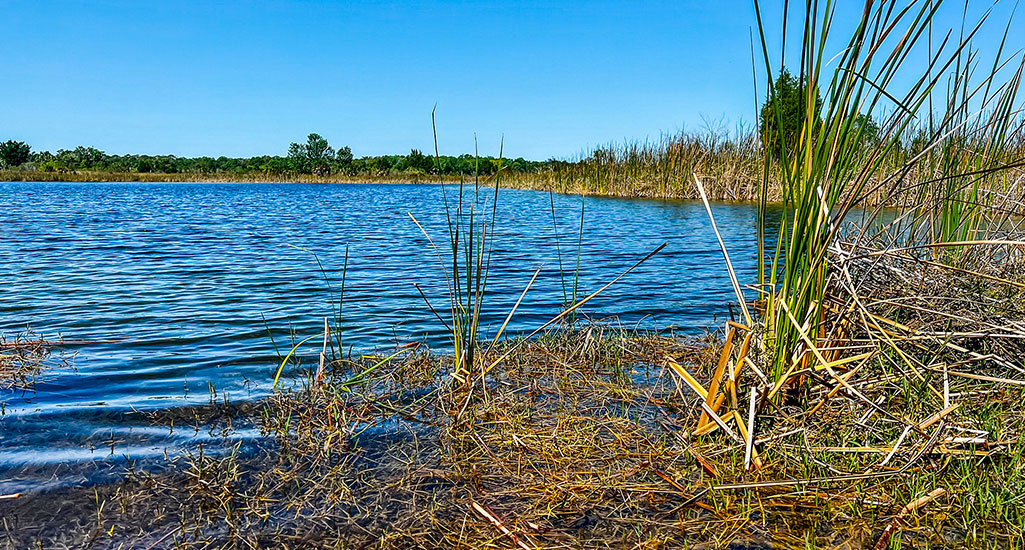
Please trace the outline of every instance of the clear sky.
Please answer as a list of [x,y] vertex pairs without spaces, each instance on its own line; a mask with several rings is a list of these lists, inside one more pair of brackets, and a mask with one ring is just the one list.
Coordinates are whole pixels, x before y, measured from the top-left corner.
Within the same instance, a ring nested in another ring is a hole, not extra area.
[[[749,1],[436,2],[222,1],[0,1],[0,51],[4,52],[0,80],[0,138],[28,141],[36,151],[90,145],[112,153],[249,156],[286,153],[288,144],[316,131],[336,146],[349,144],[356,156],[406,153],[411,147],[433,151],[430,112],[436,103],[441,153],[471,152],[477,134],[482,154],[497,154],[500,136],[505,135],[505,155],[535,159],[574,157],[591,146],[614,141],[654,139],[682,128],[699,130],[709,121],[731,128],[754,120],[750,33],[756,21]],[[863,2],[841,0],[840,20],[856,15]],[[943,22],[960,23],[960,3],[954,3]],[[1000,22],[982,39],[994,41],[1004,29]],[[1013,50],[1023,46],[1024,27],[1012,41]],[[1014,7],[1006,2],[998,8],[1003,15]]]

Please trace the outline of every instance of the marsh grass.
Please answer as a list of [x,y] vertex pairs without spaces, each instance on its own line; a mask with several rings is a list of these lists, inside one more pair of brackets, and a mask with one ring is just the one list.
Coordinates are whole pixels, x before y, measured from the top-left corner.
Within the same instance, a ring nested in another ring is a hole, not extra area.
[[[930,108],[928,128],[918,129],[910,140],[919,151],[919,182],[912,187],[918,194],[909,193],[910,203],[905,208],[913,206],[913,235],[925,235],[934,243],[963,243],[995,237],[1008,227],[1008,219],[1021,209],[1021,189],[1014,182],[1022,178],[1019,168],[1025,156],[1022,146],[1023,121],[1019,94],[1025,60],[1017,54],[1002,59],[1008,39],[1009,23],[992,63],[984,66],[977,52],[963,50],[958,53],[946,84],[947,96],[938,117]],[[934,249],[934,259],[956,264],[971,253],[971,245],[952,245]],[[977,73],[988,68],[988,75],[980,80]],[[996,77],[1001,71],[1009,76],[999,81]]]
[[[722,351],[705,383],[678,363],[669,363],[681,385],[698,398],[692,437],[718,435],[718,449],[708,454],[749,472],[746,483],[713,483],[712,493],[738,491],[743,499],[760,500],[782,490],[808,499],[815,505],[842,503],[848,490],[868,482],[905,487],[865,543],[880,548],[906,540],[931,542],[904,521],[924,507],[943,507],[941,499],[962,506],[957,538],[966,534],[970,544],[1009,544],[1022,539],[1022,516],[964,504],[981,500],[1001,506],[1009,497],[994,485],[975,485],[966,496],[962,473],[975,468],[979,474],[995,464],[1016,490],[1019,486],[1020,395],[1024,385],[1022,313],[1021,215],[1020,174],[1020,107],[1017,97],[1023,66],[1020,51],[1003,60],[999,51],[989,72],[980,72],[971,41],[983,23],[947,36],[938,50],[928,49],[927,66],[907,64],[930,34],[939,2],[911,2],[905,7],[869,3],[845,47],[827,62],[826,45],[832,30],[835,5],[805,2],[796,26],[784,19],[779,58],[800,58],[799,77],[807,94],[801,132],[763,161],[758,237],[760,270],[756,286],[755,319],[727,323]],[[772,113],[781,127],[784,114],[773,99],[774,65],[759,8],[759,33]],[[879,137],[867,143],[859,119],[886,106]],[[766,235],[774,181],[782,200],[778,235]],[[881,191],[893,196],[901,207],[885,222],[872,207]],[[931,99],[948,73],[949,94],[937,120],[932,120]],[[853,209],[866,209],[859,225],[845,223]],[[974,522],[987,525],[995,539],[966,528]],[[820,89],[826,99],[820,112],[814,100]],[[931,119],[927,133],[918,121],[925,114]],[[739,300],[747,302],[731,269]],[[908,134],[914,134],[914,152],[908,152]],[[947,469],[963,460],[972,467]],[[893,82],[910,82],[898,92]],[[932,544],[949,544],[942,535]]]
[[[882,190],[902,198],[916,194],[920,201],[907,209],[912,218],[924,220],[933,243],[968,243],[979,238],[986,214],[996,206],[992,199],[1005,168],[1014,167],[1006,149],[1011,133],[1021,72],[1021,56],[1002,62],[999,51],[990,74],[978,74],[969,42],[983,23],[962,32],[959,38],[928,54],[929,65],[922,67],[909,65],[910,53],[922,49],[937,9],[932,3],[913,2],[904,7],[868,4],[847,45],[827,65],[825,45],[832,32],[835,5],[807,4],[802,25],[790,25],[791,36],[784,36],[779,58],[793,54],[800,59],[798,78],[807,96],[802,131],[780,147],[777,155],[764,155],[759,205],[759,300],[763,302],[763,344],[772,360],[768,376],[775,384],[818,354],[819,338],[835,336],[834,328],[824,325],[833,260],[844,224],[853,209],[871,207],[871,197]],[[902,155],[908,133],[914,133],[919,116],[930,106],[935,90],[948,68],[952,68],[948,100],[939,122],[931,125],[929,134],[917,133],[918,154]],[[773,86],[774,66],[758,2],[760,46],[768,83],[769,113],[781,127],[785,116]],[[767,213],[774,200],[770,183],[778,177],[782,203],[777,236],[766,235]],[[867,142],[861,117],[874,117],[886,107],[877,139]],[[1019,67],[1006,83],[995,82],[1002,63],[1018,63]],[[880,211],[873,210],[854,231],[865,234]],[[900,245],[917,245],[920,232],[913,228]],[[977,90],[985,90],[981,104],[968,91],[969,79]],[[898,76],[910,81],[899,91],[892,89]],[[815,98],[821,90],[826,100],[820,113]],[[978,109],[993,108],[988,120]],[[926,179],[923,183],[908,183],[915,177]],[[792,53],[786,44],[797,45]],[[894,158],[906,159],[893,165]]]
[[[832,30],[834,7],[817,8],[809,3],[802,26],[798,25],[794,37],[784,37],[781,56],[787,55],[786,39],[797,43],[800,61],[798,77],[806,92],[804,124],[795,142],[783,143],[779,158],[765,155],[763,182],[769,182],[771,175],[780,172],[783,213],[774,251],[762,251],[758,287],[764,291],[766,343],[772,354],[771,379],[779,381],[794,360],[802,356],[805,343],[799,332],[818,334],[821,328],[831,245],[835,242],[841,222],[858,203],[866,189],[875,181],[888,179],[881,169],[887,153],[898,147],[900,136],[913,122],[915,114],[926,104],[935,82],[931,68],[914,72],[919,75],[902,95],[885,91],[895,75],[902,74],[907,55],[923,40],[934,13],[930,5],[922,3],[899,11],[892,6],[867,6],[853,35],[830,69],[826,64],[825,43]],[[855,123],[860,114],[873,115],[882,102],[901,97],[882,125],[883,139],[869,147],[864,147],[863,126]],[[768,83],[769,106],[779,128],[784,125],[781,102],[774,100],[773,77],[777,69],[772,64],[760,7],[756,1],[761,45]],[[759,206],[763,213],[770,203],[767,186],[763,186]],[[825,97],[824,112],[817,112],[816,96],[821,89]],[[762,240],[758,246],[764,250],[768,241]],[[943,57],[932,62],[942,64]]]
[[[723,333],[698,342],[568,322],[550,330],[598,293],[579,299],[565,290],[563,311],[528,336],[480,342],[478,324],[485,301],[499,182],[459,184],[453,201],[445,188],[447,247],[434,246],[448,283],[449,319],[432,309],[452,335],[454,354],[440,357],[411,346],[384,357],[334,358],[319,376],[311,372],[304,385],[274,393],[257,420],[272,445],[262,453],[186,454],[166,477],[141,475],[96,512],[89,543],[174,548],[321,547],[462,548],[861,547],[1010,547],[1025,541],[1025,442],[1025,257],[1019,180],[1020,126],[1015,125],[1021,62],[1000,59],[981,77],[969,45],[977,26],[927,53],[928,67],[906,65],[932,28],[937,2],[869,4],[840,55],[827,59],[826,39],[832,31],[833,4],[805,3],[802,24],[788,26],[808,94],[825,92],[823,112],[809,96],[805,127],[777,158],[719,143],[682,146],[630,147],[600,153],[576,175],[548,189],[604,194],[685,193],[675,186],[699,172],[713,198],[727,191],[726,174],[754,174],[749,196],[759,198],[759,272],[752,318],[727,322]],[[847,213],[882,202],[888,193],[901,206],[891,223],[867,214],[862,225],[846,226]],[[920,121],[945,74],[952,84],[943,110],[925,133]],[[880,140],[867,145],[858,116],[883,112]],[[777,71],[759,18],[759,33],[768,83]],[[766,235],[769,204],[782,201],[779,234]],[[29,541],[43,535],[9,530],[7,541]],[[1005,83],[995,80],[1007,63],[1019,67]],[[733,164],[700,155],[703,149],[720,150]],[[895,93],[892,83],[910,70],[907,88]],[[747,301],[731,269],[739,300]]]
[[[453,358],[407,349],[352,385],[352,379],[381,358],[333,361],[318,385],[311,372],[304,385],[279,392],[246,416],[234,409],[231,423],[255,422],[268,437],[267,443],[214,454],[195,451],[170,460],[173,467],[155,475],[135,470],[120,484],[48,495],[27,495],[16,503],[0,501],[5,518],[13,505],[24,519],[43,513],[56,497],[65,502],[66,521],[6,524],[0,547],[23,548],[33,545],[108,548],[468,548],[683,548],[736,545],[782,548],[871,547],[880,530],[903,505],[924,493],[943,487],[946,495],[904,517],[899,540],[916,547],[1003,547],[1022,537],[1025,520],[1017,504],[1024,489],[1022,391],[958,379],[950,387],[951,395],[991,390],[987,401],[972,400],[948,417],[950,431],[986,426],[1003,446],[942,442],[927,450],[928,459],[892,476],[843,482],[836,470],[859,472],[877,465],[903,427],[882,415],[863,420],[863,429],[849,424],[869,410],[847,399],[827,400],[820,415],[809,416],[790,406],[765,411],[757,437],[763,470],[745,470],[743,447],[720,430],[700,437],[690,433],[702,412],[685,386],[665,367],[670,360],[696,373],[705,385],[724,345],[720,339],[687,340],[589,325],[546,332],[527,342],[505,340],[496,351],[515,350],[487,380],[489,400],[474,400],[461,418],[452,413],[464,404],[460,384],[443,375],[453,369]],[[888,396],[911,417],[930,415],[928,383],[892,377],[882,362],[866,366],[878,381],[870,396]],[[894,469],[919,455],[928,437],[913,435],[893,456]],[[782,479],[820,479],[813,484],[750,489],[747,484]],[[213,422],[220,410],[204,408],[196,425]],[[834,452],[833,446],[857,442],[859,452]],[[808,395],[817,400],[829,391],[815,388]],[[174,416],[184,422],[193,415],[184,410]],[[157,426],[173,417],[154,415]]]
[[576,160],[553,163],[549,169],[530,173],[510,172],[505,175],[505,185],[510,187],[595,196],[647,197],[669,199],[697,199],[690,181],[694,172],[701,173],[707,180],[709,196],[714,200],[751,201],[756,199],[761,165],[757,134],[742,128],[732,134],[711,124],[708,129],[698,132],[684,132],[663,136],[657,141],[613,143],[600,147]]
[[[580,213],[576,244],[575,260],[572,275],[568,274],[564,266],[561,242],[554,199],[554,192],[549,189],[550,211],[552,219],[553,239],[557,257],[559,281],[562,293],[562,310],[564,311],[576,305],[580,288],[580,277],[583,237],[585,226],[585,210],[586,200],[584,195],[580,195]],[[572,311],[564,322],[570,326],[575,325],[577,318],[577,311]]]
[[[460,178],[453,198],[449,194],[444,179],[440,179],[448,241],[445,253],[441,251],[429,233],[411,212],[410,217],[427,239],[437,256],[445,278],[448,292],[449,320],[444,320],[425,295],[420,291],[426,304],[450,333],[454,349],[455,365],[453,376],[464,381],[474,374],[481,342],[479,331],[480,316],[487,296],[487,285],[493,248],[501,175],[502,149],[500,145],[499,168],[492,177],[493,185],[489,195],[478,169],[471,187]],[[435,146],[435,161],[440,166],[436,124],[432,110],[432,123]]]

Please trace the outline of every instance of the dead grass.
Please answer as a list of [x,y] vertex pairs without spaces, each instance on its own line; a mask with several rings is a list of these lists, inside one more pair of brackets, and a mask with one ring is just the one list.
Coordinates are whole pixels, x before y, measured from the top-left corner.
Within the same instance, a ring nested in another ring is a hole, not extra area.
[[[579,330],[557,329],[521,346],[472,393],[450,380],[451,359],[413,350],[364,377],[353,377],[381,359],[372,356],[332,365],[318,384],[313,373],[302,386],[280,392],[250,415],[232,408],[232,423],[256,422],[268,436],[265,446],[211,456],[201,450],[170,460],[170,469],[160,474],[132,473],[123,484],[54,495],[34,495],[0,504],[7,519],[12,509],[29,514],[61,500],[78,514],[47,528],[7,527],[6,548],[26,548],[43,539],[42,547],[145,548],[508,548],[872,547],[890,523],[893,537],[909,545],[947,547],[1006,547],[1021,540],[1025,520],[1017,505],[1025,491],[1022,390],[997,382],[948,376],[948,393],[959,408],[897,442],[908,421],[922,426],[942,402],[932,391],[942,380],[936,370],[923,371],[923,380],[899,376],[882,354],[865,364],[849,379],[879,410],[824,381],[758,411],[754,446],[762,467],[745,469],[745,446],[721,428],[696,436],[704,408],[671,364],[694,373],[694,383],[707,389],[724,350],[737,357],[721,339],[689,341],[591,326]],[[958,370],[988,376],[999,373],[978,362]],[[734,390],[759,384],[756,374],[743,372]],[[724,425],[739,438],[736,416]],[[207,409],[196,422],[209,422]],[[729,396],[731,383],[719,386]]]
[[47,361],[54,343],[45,341],[31,332],[16,335],[13,339],[9,340],[0,334],[0,389],[24,389],[31,388],[37,375],[43,372],[51,364]]

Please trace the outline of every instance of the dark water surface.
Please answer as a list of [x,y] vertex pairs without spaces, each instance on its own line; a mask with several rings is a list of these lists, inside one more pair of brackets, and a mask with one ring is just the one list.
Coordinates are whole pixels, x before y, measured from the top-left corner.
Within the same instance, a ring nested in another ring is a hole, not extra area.
[[[266,394],[279,359],[263,320],[269,325],[279,348],[290,348],[289,327],[299,339],[318,334],[336,306],[346,244],[349,256],[342,324],[344,342],[358,352],[382,351],[417,339],[443,351],[450,343],[412,284],[418,282],[436,306],[444,306],[447,294],[442,271],[429,243],[407,214],[412,212],[440,246],[448,241],[440,186],[384,185],[78,183],[0,183],[0,329],[9,340],[28,328],[47,339],[112,342],[69,345],[64,350],[72,364],[42,374],[33,391],[0,390],[0,491],[34,484],[39,471],[51,475],[59,463],[83,464],[177,452],[214,437],[202,432],[155,427],[137,412],[210,402],[212,388],[232,401],[256,399]],[[580,260],[580,295],[592,292],[665,241],[667,248],[586,306],[586,315],[621,325],[696,335],[721,323],[733,294],[713,232],[701,203],[586,198]],[[539,264],[545,267],[510,325],[514,332],[529,331],[557,314],[563,298],[556,242],[570,282],[576,260],[581,198],[555,195],[558,240],[547,193],[501,190],[484,330],[494,332]],[[715,205],[715,215],[742,281],[753,281],[755,206]],[[321,345],[319,336],[298,352],[311,364]],[[323,262],[333,293],[312,254],[288,245],[313,250]]]

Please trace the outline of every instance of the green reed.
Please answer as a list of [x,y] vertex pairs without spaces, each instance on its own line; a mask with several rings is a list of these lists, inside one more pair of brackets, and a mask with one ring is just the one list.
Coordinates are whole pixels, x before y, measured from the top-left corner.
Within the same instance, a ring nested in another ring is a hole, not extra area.
[[[454,375],[458,378],[467,379],[473,373],[476,359],[481,343],[479,328],[481,312],[487,295],[487,285],[492,252],[504,146],[504,140],[500,147],[498,171],[493,175],[493,185],[490,203],[482,194],[485,184],[481,179],[478,162],[471,187],[461,178],[457,187],[454,204],[449,199],[449,187],[440,179],[448,238],[446,254],[442,254],[424,228],[414,217],[414,221],[431,243],[439,257],[447,282],[449,303],[449,321],[445,321],[432,306],[428,305],[445,326],[451,335],[454,349]],[[435,118],[432,110],[432,126],[434,131],[435,161],[440,164]],[[475,159],[479,160],[479,155],[475,144]]]
[[[774,77],[782,70],[784,58],[799,58],[797,77],[806,95],[801,132],[783,144],[778,154],[763,154],[763,173],[759,204],[759,284],[764,302],[765,345],[772,355],[772,377],[777,380],[800,361],[823,334],[831,249],[835,246],[844,219],[853,208],[865,205],[867,196],[902,193],[909,173],[921,173],[922,154],[895,164],[895,154],[903,148],[901,139],[925,112],[939,80],[965,56],[978,25],[954,40],[948,36],[936,53],[929,49],[927,64],[908,61],[924,47],[941,2],[915,1],[901,8],[892,3],[866,3],[854,31],[838,54],[832,46],[837,3],[808,0],[800,7],[799,25],[788,25],[789,3],[784,3],[783,37],[777,66],[772,62],[762,8],[757,0],[758,33],[768,88],[770,115],[781,128],[785,114],[775,98]],[[767,208],[774,200],[770,184],[777,179],[782,207],[774,250],[767,250]],[[926,136],[920,150],[932,152],[942,147],[948,134],[937,132]],[[944,107],[947,115],[971,108],[967,97],[956,96]],[[866,126],[858,122],[866,116],[881,121],[878,139],[867,139]],[[975,76],[976,82],[991,82],[996,72]],[[817,98],[820,91],[824,100],[819,110]],[[948,218],[964,215],[951,209]]]
[[[1020,147],[1014,147],[1014,137],[1021,134],[1021,118],[1017,116],[1018,96],[1025,61],[1018,57],[1016,68],[1007,65],[1016,58],[1001,59],[1008,36],[1009,25],[1005,30],[990,71],[994,75],[1003,68],[1014,69],[1007,80],[998,85],[992,77],[979,84],[973,84],[971,78],[978,65],[977,56],[970,52],[959,55],[948,85],[947,108],[938,122],[929,121],[931,133],[938,136],[939,145],[928,151],[929,178],[922,189],[929,195],[919,208],[918,218],[924,221],[933,243],[965,243],[985,238],[990,229],[998,229],[1004,224],[990,214],[1006,211],[1004,201],[1018,198],[1008,195],[1006,167],[1022,157]],[[963,263],[971,250],[970,245],[955,244],[934,250],[938,259],[952,263]],[[978,102],[978,110],[968,107]]]

